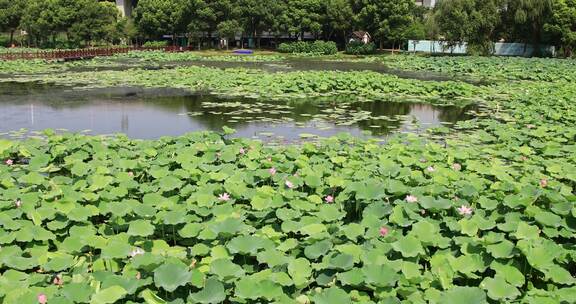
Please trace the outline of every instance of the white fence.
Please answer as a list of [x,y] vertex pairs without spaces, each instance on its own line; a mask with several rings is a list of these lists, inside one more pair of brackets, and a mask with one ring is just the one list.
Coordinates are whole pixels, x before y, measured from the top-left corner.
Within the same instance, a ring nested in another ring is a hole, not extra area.
[[[415,40],[409,40],[408,45],[408,50],[411,52],[419,52],[437,54],[467,54],[467,44],[465,43],[450,48],[445,41]],[[534,48],[532,44],[516,43],[505,43],[497,42],[495,45],[494,55],[505,56],[532,56],[534,52]],[[540,47],[541,54],[549,54],[553,56],[555,55],[555,47],[544,45]]]

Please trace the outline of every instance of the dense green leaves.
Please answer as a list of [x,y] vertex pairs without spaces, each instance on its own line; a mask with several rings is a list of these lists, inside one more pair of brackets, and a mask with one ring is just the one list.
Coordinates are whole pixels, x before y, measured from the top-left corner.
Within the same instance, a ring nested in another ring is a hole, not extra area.
[[[436,130],[423,134],[397,134],[387,139],[385,144],[375,140],[356,140],[344,135],[311,143],[278,147],[208,132],[150,140],[130,140],[123,136],[97,137],[47,132],[40,138],[0,142],[0,261],[0,303],[33,303],[42,292],[54,303],[178,303],[267,302],[290,303],[488,303],[511,302],[534,303],[570,303],[574,299],[575,231],[574,183],[576,123],[572,100],[576,94],[574,81],[550,76],[546,82],[528,81],[513,75],[517,81],[473,88],[486,96],[483,113],[454,127],[466,132],[443,131],[440,142]],[[570,64],[550,60],[550,70],[563,66],[568,72]],[[386,88],[402,85],[393,81],[386,84]],[[476,70],[483,60],[470,63]],[[491,68],[506,61],[495,59]],[[354,81],[349,74],[343,87]]]

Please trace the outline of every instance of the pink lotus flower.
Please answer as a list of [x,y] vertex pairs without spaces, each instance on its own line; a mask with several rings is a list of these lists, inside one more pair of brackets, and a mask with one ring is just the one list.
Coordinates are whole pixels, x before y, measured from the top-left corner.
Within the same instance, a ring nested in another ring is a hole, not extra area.
[[331,195],[329,195],[325,197],[326,204],[327,203],[333,203],[334,201],[334,197]]
[[422,163],[426,163],[428,161],[424,158],[421,158],[419,161]]
[[222,193],[224,194],[220,194],[218,198],[221,201],[229,201],[230,199],[230,195],[227,193]]
[[532,129],[536,127],[536,126],[532,124],[528,124],[526,127],[529,129]]
[[246,152],[246,151],[242,146],[242,149],[241,147],[239,151],[240,153],[241,154],[245,154]]
[[130,254],[131,257],[134,257],[138,255],[142,255],[146,252],[144,250],[138,247],[137,247],[131,251]]
[[217,152],[216,154],[217,158],[221,158],[222,154],[221,152]]
[[15,202],[15,206],[18,208],[20,208],[22,204],[21,200],[19,199],[18,198]]
[[277,170],[273,167],[268,170],[268,171],[271,175],[275,175],[277,172]]
[[38,303],[42,304],[46,304],[47,302],[47,296],[43,293],[39,293],[37,297]]
[[7,159],[5,162],[5,164],[9,166],[13,165],[13,160],[11,159]]
[[55,276],[53,280],[53,284],[58,286],[62,286],[63,284],[63,280],[60,274],[56,276]]
[[539,183],[542,188],[546,188],[548,185],[548,180],[546,179],[541,179]]
[[405,202],[413,203],[418,202],[418,198],[416,196],[412,195],[407,195],[405,199],[407,201]]
[[474,210],[470,207],[463,205],[457,209],[460,215],[471,215],[473,211]]
[[388,235],[389,233],[389,229],[386,227],[384,226],[379,229],[380,236],[384,237]]
[[523,161],[527,161],[529,159],[525,156],[521,156],[521,160]]
[[129,175],[127,176],[133,177],[134,175],[135,174],[131,171],[130,171],[126,173]]
[[268,162],[272,162],[272,158],[271,157],[267,157],[267,160]]
[[285,183],[286,186],[291,189],[294,187],[293,183],[287,180]]
[[427,173],[428,171],[430,173],[435,172],[435,168],[431,166],[427,167],[426,171],[427,169]]
[[452,169],[456,171],[461,171],[462,167],[461,164],[457,163],[453,163],[455,164],[452,164]]
[[139,280],[141,279],[141,273],[139,272],[138,271],[135,277],[138,281]]

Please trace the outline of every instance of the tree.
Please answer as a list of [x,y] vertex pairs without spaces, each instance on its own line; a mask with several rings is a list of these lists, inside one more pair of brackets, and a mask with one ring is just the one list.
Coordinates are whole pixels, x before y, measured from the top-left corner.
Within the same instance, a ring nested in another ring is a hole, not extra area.
[[[221,37],[227,39],[235,37],[235,36],[238,31],[240,27],[238,22],[234,20],[227,20],[229,21],[224,21],[220,23],[217,27],[218,32],[220,36]],[[227,42],[226,46],[227,50],[229,45]]]
[[291,34],[295,34],[299,39],[303,38],[305,32],[310,32],[318,36],[322,27],[321,21],[322,17],[322,0],[286,0],[286,9],[283,11],[286,16],[285,20],[288,22],[288,32]]
[[566,57],[571,57],[574,49],[576,49],[576,0],[554,0],[552,4],[552,16],[544,26],[545,32],[552,37],[552,43],[558,47],[562,48]]
[[413,21],[413,15],[415,4],[414,0],[361,0],[361,9],[357,17],[360,26],[364,29],[368,30],[372,35],[380,41],[381,48],[384,41],[391,42],[394,49],[396,43],[404,41],[407,37],[410,26]]
[[55,37],[61,27],[58,16],[58,8],[60,4],[58,0],[29,0],[28,5],[22,17],[21,25],[28,33],[29,42],[39,45],[51,38],[54,43]]
[[114,40],[119,34],[118,22],[120,13],[114,4],[110,2],[98,2],[91,0],[76,0],[75,6],[78,8],[77,14],[74,15],[69,22],[69,27],[67,30],[70,38],[78,43],[83,40],[87,46],[94,40]]
[[244,30],[251,36],[257,38],[257,47],[260,48],[261,44],[261,34],[263,31],[271,29],[275,18],[282,13],[280,1],[274,0],[238,0],[238,9],[241,24],[242,22]]
[[137,26],[141,33],[151,38],[159,38],[165,34],[171,34],[174,39],[177,33],[184,32],[186,27],[186,20],[185,15],[187,4],[185,0],[140,0],[134,12],[134,19]]
[[543,28],[546,21],[551,15],[552,11],[552,0],[508,0],[506,7],[509,13],[513,18],[515,30],[519,38],[525,42],[532,41],[536,55],[540,55],[540,45],[542,37]]
[[436,10],[434,19],[437,23],[440,34],[442,34],[450,47],[462,44],[466,42],[468,45],[468,52],[488,55],[493,53],[494,49],[494,34],[500,21],[498,12],[500,8],[499,4],[499,0],[444,0],[439,2]]
[[10,45],[13,44],[14,32],[19,28],[21,23],[22,15],[27,5],[27,0],[0,0],[0,31],[8,31],[10,34],[10,39],[9,41]]
[[325,4],[325,10],[324,31],[326,32],[325,39],[333,39],[333,36],[337,36],[337,39],[345,43],[348,33],[352,31],[354,14],[351,4],[348,0],[328,0]]

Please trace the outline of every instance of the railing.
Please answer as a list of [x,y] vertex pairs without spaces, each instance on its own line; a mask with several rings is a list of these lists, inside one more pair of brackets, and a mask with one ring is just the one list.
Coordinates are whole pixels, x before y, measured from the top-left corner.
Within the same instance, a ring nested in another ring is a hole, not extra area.
[[14,52],[0,53],[0,59],[4,60],[33,59],[57,60],[60,59],[80,59],[106,56],[110,56],[121,53],[127,53],[131,51],[145,51],[160,50],[166,52],[178,52],[190,50],[188,47],[169,46],[165,47],[128,47],[106,48],[92,48],[68,50],[52,50],[29,52]]

